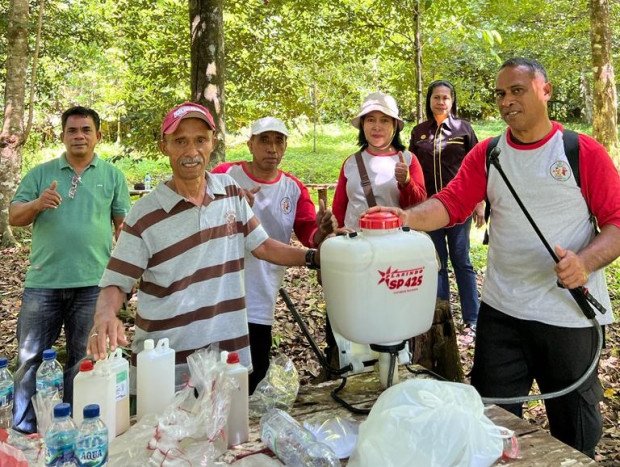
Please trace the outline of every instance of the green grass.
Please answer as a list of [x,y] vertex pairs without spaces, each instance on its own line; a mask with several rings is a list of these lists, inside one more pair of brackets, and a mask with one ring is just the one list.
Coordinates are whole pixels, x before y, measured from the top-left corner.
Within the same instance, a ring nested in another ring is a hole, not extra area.
[[[280,165],[281,169],[294,175],[305,183],[336,183],[341,165],[345,158],[356,151],[357,130],[350,125],[340,124],[320,125],[317,129],[316,146],[315,151],[313,131],[307,130],[294,130],[289,137],[287,150]],[[238,137],[236,141],[228,147],[226,157],[228,161],[250,160],[251,156],[246,143],[246,139]]]
[[[152,158],[146,157],[142,154],[134,151],[126,154],[126,157],[117,157],[123,155],[124,148],[120,147],[113,143],[103,142],[97,145],[96,150],[97,155],[105,160],[113,159],[113,163],[122,170],[131,188],[137,182],[143,181],[147,172],[151,173],[155,183],[169,176],[170,170],[167,157]],[[38,150],[33,152],[24,151],[22,167],[22,176],[35,166],[42,163],[58,157],[64,152],[64,146],[61,144],[55,144]]]
[[[282,170],[292,173],[304,183],[336,183],[341,166],[346,157],[357,150],[357,130],[347,122],[317,125],[316,148],[313,127],[307,124],[288,125],[291,130],[287,150],[280,166]],[[170,168],[166,157],[148,157],[140,152],[120,147],[112,143],[103,143],[97,145],[97,153],[106,160],[122,154],[126,157],[118,158],[114,163],[124,172],[130,186],[144,179],[147,172],[151,173],[154,184],[169,177]],[[63,150],[61,143],[34,151],[25,149],[23,158],[22,175],[41,162],[58,156]],[[227,152],[226,156],[228,161],[250,160],[251,156],[246,144],[248,132],[231,135],[227,135]],[[505,123],[499,119],[480,122],[472,122],[479,140],[500,134],[505,128]],[[413,123],[405,126],[401,134],[403,142],[407,146]],[[591,127],[580,125],[570,125],[570,127],[591,134]]]

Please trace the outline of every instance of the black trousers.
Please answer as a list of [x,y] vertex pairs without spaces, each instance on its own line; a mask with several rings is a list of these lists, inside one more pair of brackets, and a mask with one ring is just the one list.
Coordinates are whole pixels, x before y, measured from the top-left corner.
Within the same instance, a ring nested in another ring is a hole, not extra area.
[[[542,394],[563,389],[576,381],[584,374],[594,357],[598,342],[596,328],[570,328],[553,326],[534,321],[515,319],[482,302],[478,321],[474,361],[471,383],[483,397],[507,397],[524,396],[528,394],[535,379]],[[599,403],[603,398],[602,388],[595,370],[579,388],[562,397],[544,400],[552,436],[593,458],[595,448],[602,434],[602,420]],[[517,415],[522,417],[522,404],[501,406]]]
[[249,376],[249,394],[251,395],[260,381],[265,377],[270,363],[270,351],[272,343],[272,326],[268,325],[263,325],[252,323],[248,323],[249,327],[249,331],[250,349],[252,361],[253,371]]

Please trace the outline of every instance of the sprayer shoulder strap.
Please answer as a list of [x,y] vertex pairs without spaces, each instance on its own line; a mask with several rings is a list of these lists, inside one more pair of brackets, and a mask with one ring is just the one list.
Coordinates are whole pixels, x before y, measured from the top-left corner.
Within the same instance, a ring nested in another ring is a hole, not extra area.
[[372,207],[376,206],[376,202],[369,177],[362,156],[361,151],[357,151],[354,155],[358,169],[361,181],[362,188],[367,201],[369,207]]
[[[580,188],[579,155],[579,140],[578,133],[564,128],[563,139],[564,151],[577,185]],[[496,136],[490,140],[489,144],[486,151],[486,172],[487,182],[491,163],[489,155],[493,148],[497,146],[500,136]],[[491,206],[487,196],[485,199],[485,221],[487,224],[484,237],[483,244],[488,244],[488,223],[490,216]],[[590,212],[591,223],[592,222],[597,231],[596,221]]]

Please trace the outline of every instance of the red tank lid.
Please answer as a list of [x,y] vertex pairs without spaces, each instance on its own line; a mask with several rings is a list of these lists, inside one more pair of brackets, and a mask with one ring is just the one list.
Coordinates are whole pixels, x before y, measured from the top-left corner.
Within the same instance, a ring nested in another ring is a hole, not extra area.
[[230,364],[234,364],[239,363],[239,356],[237,352],[233,351],[227,354],[227,363]]
[[80,363],[79,371],[81,372],[92,371],[94,367],[93,368],[93,364],[92,360],[88,359],[84,360],[83,359]]
[[402,221],[398,216],[390,212],[384,211],[380,211],[367,214],[362,216],[359,222],[360,228],[364,229],[385,230],[398,228],[402,226]]

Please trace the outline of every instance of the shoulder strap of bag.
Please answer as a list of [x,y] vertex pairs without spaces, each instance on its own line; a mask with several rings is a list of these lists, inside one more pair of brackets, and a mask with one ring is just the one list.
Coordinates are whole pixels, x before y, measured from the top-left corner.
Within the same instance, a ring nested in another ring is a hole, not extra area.
[[[581,187],[580,181],[579,158],[580,154],[579,147],[579,138],[578,133],[564,128],[563,139],[564,151],[570,166],[577,185],[579,187]],[[490,203],[487,196],[485,199],[486,204],[485,209],[485,221],[487,224],[484,237],[483,244],[488,244],[488,224],[491,208]],[[489,155],[491,151],[497,144],[500,137],[498,136],[492,139],[489,144],[486,153],[486,160],[487,180],[490,166],[490,162]],[[590,211],[590,221],[598,234],[598,227],[596,219]]]
[[564,150],[576,182],[577,186],[580,187],[579,154],[579,144],[578,133],[570,130],[565,129],[563,133],[563,140]]
[[[483,240],[483,245],[488,245],[489,238],[488,227],[491,209],[491,206],[487,196],[485,199],[485,211],[484,215],[485,221],[485,232]],[[497,136],[492,138],[487,148],[486,155],[486,176],[488,182],[488,175],[490,167],[490,160],[489,156],[492,149],[496,147],[501,136]]]
[[[577,186],[581,187],[579,160],[580,156],[579,143],[579,136],[577,132],[571,130],[565,129],[563,133],[563,138],[564,150],[576,182]],[[590,221],[596,234],[600,233],[596,217],[592,213],[589,206],[588,207]]]
[[357,151],[354,155],[355,157],[361,181],[362,188],[367,201],[369,207],[373,207],[376,206],[376,202],[372,188],[362,156],[361,151]]

